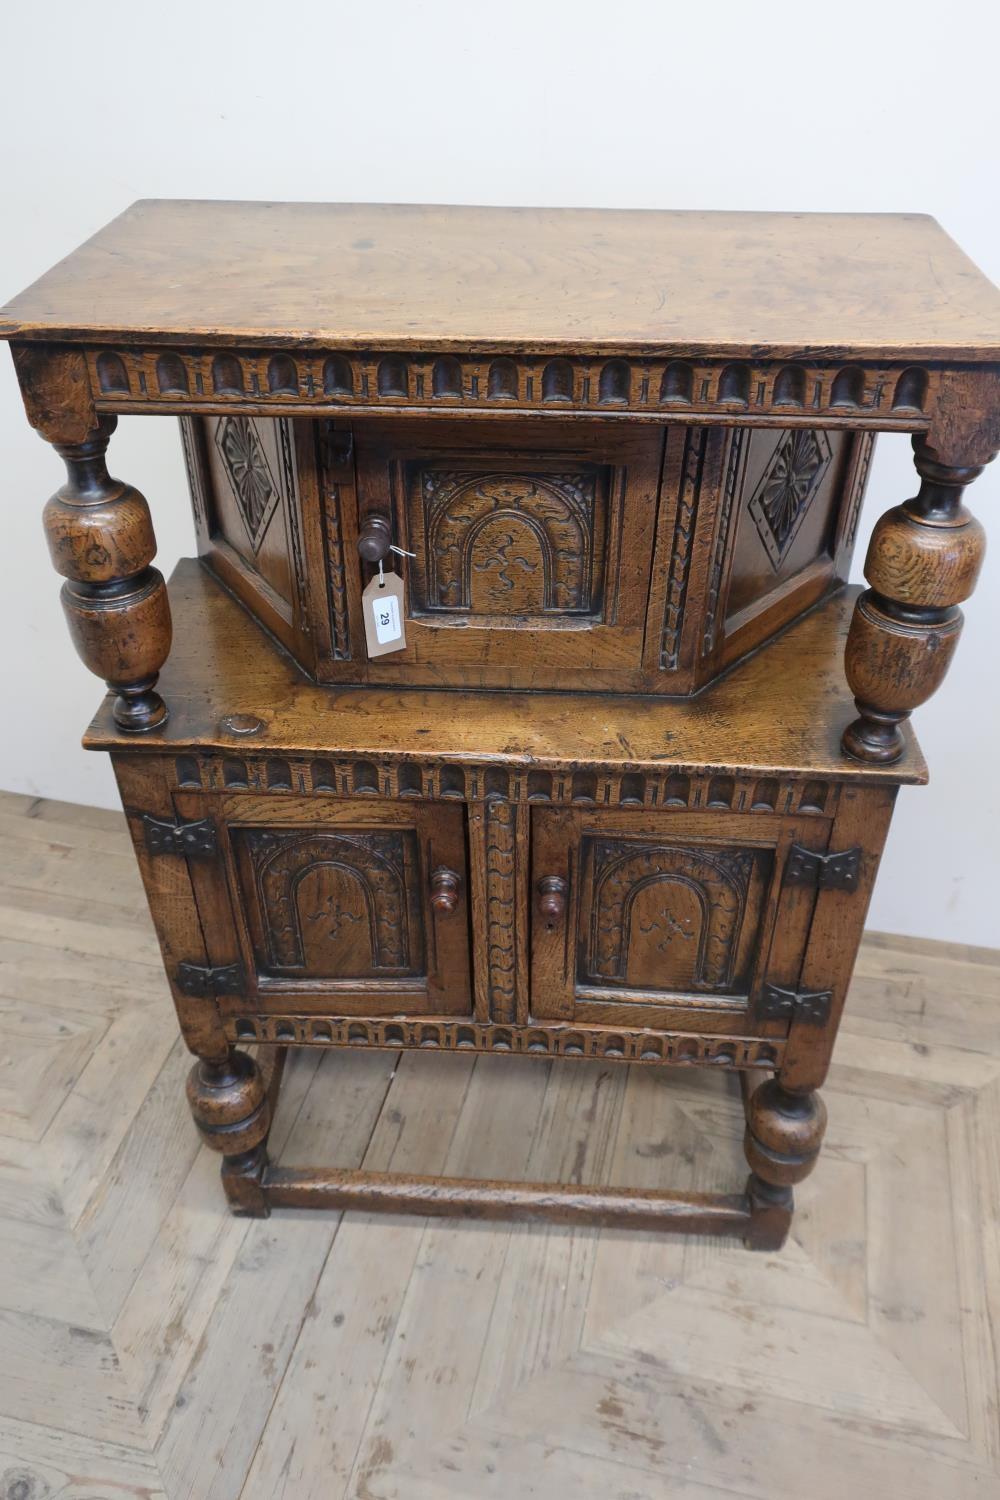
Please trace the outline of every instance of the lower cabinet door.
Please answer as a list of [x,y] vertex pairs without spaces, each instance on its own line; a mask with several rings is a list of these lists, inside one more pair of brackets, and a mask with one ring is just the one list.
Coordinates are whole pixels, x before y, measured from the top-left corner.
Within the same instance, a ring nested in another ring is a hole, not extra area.
[[822,852],[830,835],[828,820],[722,812],[690,813],[533,808],[532,817],[531,1013],[534,1018],[764,1035],[784,1034],[788,1023],[762,1017],[761,998],[767,985],[796,988],[816,891],[783,882],[784,865],[793,844]]
[[[433,804],[321,802],[248,794],[221,797],[215,809],[222,849],[220,860],[189,862],[213,964],[241,963],[245,976],[244,1000],[263,1010],[369,1015],[472,1013],[464,807]],[[203,800],[194,794],[176,798],[183,815],[193,817]]]

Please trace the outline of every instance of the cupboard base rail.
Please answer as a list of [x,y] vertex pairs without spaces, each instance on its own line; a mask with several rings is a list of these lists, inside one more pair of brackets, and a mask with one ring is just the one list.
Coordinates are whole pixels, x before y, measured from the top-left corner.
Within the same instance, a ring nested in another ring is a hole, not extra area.
[[288,1048],[263,1048],[258,1062],[234,1049],[221,1063],[196,1062],[189,1081],[189,1099],[204,1140],[223,1153],[222,1178],[233,1211],[242,1216],[267,1217],[275,1207],[395,1213],[480,1220],[541,1221],[575,1225],[730,1236],[742,1239],[750,1249],[779,1249],[787,1236],[793,1213],[792,1183],[810,1172],[818,1151],[824,1116],[817,1095],[790,1096],[766,1070],[749,1069],[741,1073],[741,1091],[747,1124],[746,1152],[753,1171],[742,1193],[689,1193],[658,1189],[545,1182],[512,1182],[328,1167],[286,1167],[268,1160],[266,1144]]

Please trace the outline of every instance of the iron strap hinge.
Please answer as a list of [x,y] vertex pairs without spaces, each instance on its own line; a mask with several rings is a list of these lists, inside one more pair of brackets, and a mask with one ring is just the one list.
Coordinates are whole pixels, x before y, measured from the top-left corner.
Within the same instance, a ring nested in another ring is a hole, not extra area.
[[142,814],[142,822],[146,845],[149,852],[155,855],[178,855],[188,857],[215,858],[219,851],[217,830],[214,821],[209,818],[189,821],[183,819],[167,820],[159,819],[147,814]]
[[785,878],[787,883],[812,886],[819,889],[854,891],[857,887],[861,863],[861,850],[858,845],[844,851],[821,854],[794,843],[790,849],[786,865]]
[[832,990],[802,991],[784,988],[773,984],[765,984],[759,1008],[759,1014],[766,1019],[800,1020],[823,1025],[829,1018],[832,999]]
[[206,998],[225,995],[239,995],[245,992],[245,974],[241,963],[211,967],[182,961],[177,967],[175,981],[178,988],[182,993],[194,998]]

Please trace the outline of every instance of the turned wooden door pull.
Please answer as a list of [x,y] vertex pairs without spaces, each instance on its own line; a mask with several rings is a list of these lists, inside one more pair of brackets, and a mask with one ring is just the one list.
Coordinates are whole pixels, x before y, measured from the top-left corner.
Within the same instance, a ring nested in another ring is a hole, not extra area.
[[392,534],[390,519],[384,513],[371,511],[366,514],[362,522],[357,541],[357,549],[362,558],[371,563],[375,563],[386,558],[389,552]]
[[443,914],[451,914],[457,909],[461,887],[461,878],[456,872],[443,866],[434,870],[430,878],[430,899],[432,907]]
[[561,877],[552,875],[540,878],[537,884],[539,899],[539,908],[542,915],[551,920],[560,920],[565,915],[567,884]]

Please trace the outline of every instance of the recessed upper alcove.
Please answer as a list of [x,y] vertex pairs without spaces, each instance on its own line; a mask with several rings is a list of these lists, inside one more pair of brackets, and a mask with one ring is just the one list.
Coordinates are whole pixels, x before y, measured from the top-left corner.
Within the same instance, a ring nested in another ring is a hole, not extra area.
[[[424,416],[292,421],[237,414],[184,420],[202,553],[208,564],[318,681],[689,695],[846,579],[873,442],[873,435],[802,427],[608,425],[536,417],[487,426]],[[402,576],[405,642],[398,651],[370,660],[362,624],[363,592],[375,569],[358,554],[357,538],[378,522],[371,536],[391,540],[402,552],[384,559]],[[568,360],[546,364],[542,399],[558,407],[571,397],[575,374]],[[629,373],[620,362],[608,362],[594,395],[613,408],[627,397]],[[433,365],[433,383],[443,399],[465,388],[458,358],[443,355]],[[377,374],[387,393],[413,388],[413,367],[401,357],[381,361]],[[749,392],[747,365],[730,362],[720,383],[737,417]],[[662,399],[673,402],[690,385],[683,362],[674,362]],[[517,379],[500,360],[490,373],[496,398]],[[349,373],[327,362],[327,373],[343,388]],[[785,381],[789,405],[803,392]]]

